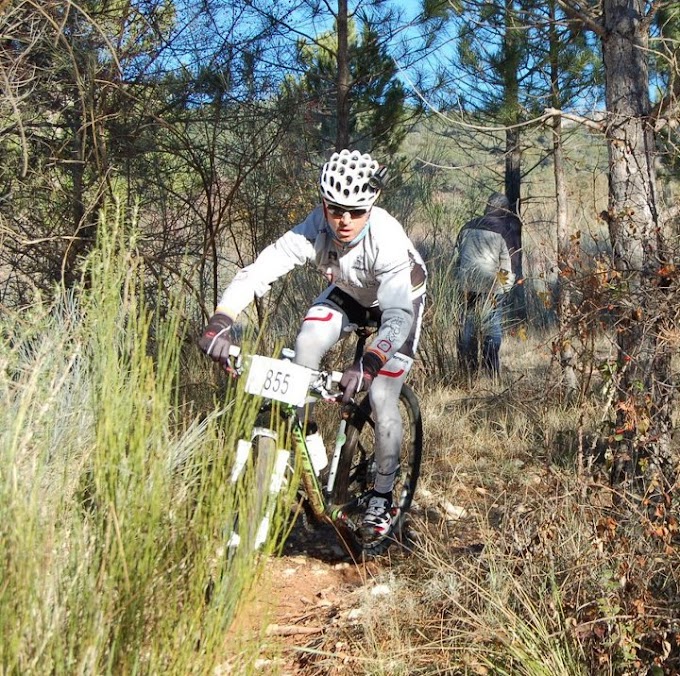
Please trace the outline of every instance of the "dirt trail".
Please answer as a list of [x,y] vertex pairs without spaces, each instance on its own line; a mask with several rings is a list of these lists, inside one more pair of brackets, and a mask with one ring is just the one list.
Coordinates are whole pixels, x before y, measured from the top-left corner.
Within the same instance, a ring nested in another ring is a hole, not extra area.
[[[390,593],[390,580],[398,579],[411,558],[408,548],[393,545],[385,556],[375,560],[362,562],[353,561],[340,546],[331,526],[319,526],[313,531],[307,531],[298,521],[287,541],[281,556],[272,557],[267,561],[264,575],[230,632],[227,652],[235,657],[221,666],[216,674],[250,674],[238,662],[238,655],[257,653],[254,672],[269,675],[292,676],[358,676],[365,672],[361,651],[362,617],[381,602],[380,597]],[[439,505],[423,510],[414,505],[411,516],[419,529],[436,528],[440,536],[451,527],[448,537],[452,544],[463,545],[462,535],[468,547],[476,535],[468,531],[467,538],[461,533],[462,522],[458,513],[452,520],[448,504]],[[409,529],[410,537],[415,537],[414,530]]]
[[[230,632],[230,651],[234,653],[256,651],[255,672],[285,676],[320,674],[338,676],[357,673],[353,657],[343,655],[343,642],[334,639],[361,617],[361,595],[380,588],[377,578],[392,559],[387,556],[384,561],[355,562],[341,549],[331,526],[320,526],[310,532],[297,523],[280,556],[269,558],[264,575]],[[235,660],[221,665],[218,674],[240,674],[242,669]]]

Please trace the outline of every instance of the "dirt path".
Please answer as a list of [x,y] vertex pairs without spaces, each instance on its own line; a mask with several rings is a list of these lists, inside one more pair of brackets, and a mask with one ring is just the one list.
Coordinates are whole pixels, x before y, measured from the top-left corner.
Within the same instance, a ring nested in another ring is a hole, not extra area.
[[[320,526],[310,533],[298,522],[289,536],[281,556],[270,558],[266,563],[265,573],[230,631],[228,653],[235,656],[233,660],[222,665],[216,673],[220,675],[254,673],[285,676],[357,676],[366,672],[361,648],[363,632],[362,617],[381,603],[380,597],[390,594],[391,581],[399,578],[412,558],[407,548],[393,545],[386,555],[376,560],[361,562],[353,561],[340,546],[331,526]],[[446,505],[437,505],[426,510],[414,506],[412,517],[419,530],[429,527],[438,529],[440,536],[447,523],[455,523],[456,536],[451,535],[452,544],[462,545],[459,515],[452,521]],[[244,670],[243,655],[247,655],[256,669]]]
[[[340,548],[331,526],[321,526],[310,532],[297,523],[280,556],[267,560],[265,573],[230,632],[230,648],[234,655],[258,653],[254,661],[256,673],[286,676],[315,675],[341,676],[358,673],[352,657],[343,654],[343,641],[334,640],[361,617],[361,598],[366,594],[381,593],[380,575],[393,564],[394,556],[386,557],[384,561],[355,562]],[[217,674],[243,674],[239,659],[222,665]]]

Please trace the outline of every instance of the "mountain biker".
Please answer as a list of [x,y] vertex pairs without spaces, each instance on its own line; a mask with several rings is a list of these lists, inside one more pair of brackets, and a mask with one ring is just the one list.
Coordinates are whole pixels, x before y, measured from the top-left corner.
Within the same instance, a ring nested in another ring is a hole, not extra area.
[[312,261],[330,284],[313,302],[302,322],[295,344],[295,362],[311,369],[318,369],[323,355],[354,327],[372,319],[380,323],[362,357],[345,370],[340,383],[345,403],[359,392],[368,390],[375,421],[377,476],[373,490],[367,498],[361,529],[363,536],[377,537],[388,532],[392,521],[392,492],[399,461],[403,430],[398,404],[401,387],[413,363],[419,337],[424,306],[427,274],[423,260],[398,221],[385,210],[374,205],[380,194],[385,171],[369,154],[344,149],[333,154],[323,166],[319,177],[320,202],[307,217],[262,251],[253,263],[238,271],[222,296],[199,341],[199,345],[213,360],[223,363],[227,361],[233,323],[243,309],[270,289],[271,284],[297,266]]
[[487,375],[498,376],[500,372],[500,359],[499,355],[502,339],[503,307],[521,269],[521,245],[519,239],[521,224],[518,217],[510,211],[508,199],[505,195],[495,192],[489,196],[484,215],[467,222],[459,232],[454,249],[453,260],[454,277],[461,292],[460,321],[458,340],[458,354],[461,367],[468,377],[473,377],[478,372],[478,335],[482,336],[482,363]]

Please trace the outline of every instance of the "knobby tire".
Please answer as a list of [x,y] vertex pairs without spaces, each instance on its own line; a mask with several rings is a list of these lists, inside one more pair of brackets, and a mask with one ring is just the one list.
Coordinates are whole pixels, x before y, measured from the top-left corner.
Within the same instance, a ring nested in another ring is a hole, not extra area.
[[[364,542],[357,536],[351,537],[352,553],[373,556],[383,554],[401,532],[405,515],[411,505],[420,473],[423,439],[422,417],[418,400],[412,389],[404,383],[400,395],[400,405],[404,434],[400,456],[400,465],[395,483],[395,504],[400,509],[389,533],[379,539]],[[375,441],[374,432],[375,424],[373,420],[369,398],[366,394],[355,408],[348,422],[345,441],[341,453],[332,497],[334,504],[341,505],[358,501],[373,487],[374,445]],[[345,532],[343,539],[347,540]]]

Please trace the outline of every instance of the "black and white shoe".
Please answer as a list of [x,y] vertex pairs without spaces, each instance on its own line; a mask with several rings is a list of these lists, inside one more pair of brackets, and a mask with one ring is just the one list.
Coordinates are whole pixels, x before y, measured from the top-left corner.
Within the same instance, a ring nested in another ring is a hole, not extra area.
[[361,524],[361,530],[365,537],[376,538],[388,534],[392,525],[392,495],[373,492],[368,499],[367,506]]

